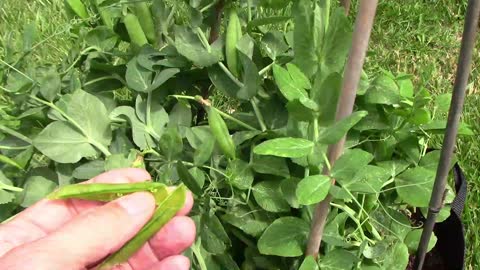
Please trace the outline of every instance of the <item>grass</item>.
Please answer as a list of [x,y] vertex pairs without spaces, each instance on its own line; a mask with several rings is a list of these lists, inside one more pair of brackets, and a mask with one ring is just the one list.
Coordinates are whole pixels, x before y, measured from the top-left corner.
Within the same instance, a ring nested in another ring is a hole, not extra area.
[[[424,0],[380,1],[366,66],[369,73],[376,72],[381,68],[388,69],[395,73],[404,72],[415,75],[416,85],[426,87],[434,95],[452,91],[463,25],[463,16],[465,12],[465,1],[455,0]],[[4,47],[9,39],[21,45],[22,30],[27,23],[36,23],[38,35],[35,42],[42,42],[33,52],[29,58],[39,64],[43,63],[58,62],[67,53],[71,43],[70,36],[63,31],[69,23],[63,11],[63,2],[59,0],[41,0],[31,1],[3,0],[0,5],[0,58],[4,57]],[[480,248],[480,233],[476,228],[480,211],[480,173],[477,169],[480,163],[480,143],[475,136],[459,138],[458,149],[458,156],[469,181],[469,193],[464,215],[467,243],[467,269],[476,269],[480,264],[480,254],[474,252]],[[480,58],[477,50],[475,56],[470,85],[464,111],[463,120],[470,124],[475,134],[480,134]],[[440,140],[434,143],[439,145]]]

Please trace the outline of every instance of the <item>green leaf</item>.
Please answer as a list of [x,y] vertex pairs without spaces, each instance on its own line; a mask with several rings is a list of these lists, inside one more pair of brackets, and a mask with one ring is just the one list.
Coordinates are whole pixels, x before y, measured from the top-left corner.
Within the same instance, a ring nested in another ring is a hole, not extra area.
[[372,104],[379,104],[392,105],[399,104],[401,100],[401,96],[399,95],[399,91],[398,87],[393,79],[386,75],[379,75],[372,83],[372,84],[365,94],[365,102]]
[[201,165],[208,161],[212,155],[215,144],[215,139],[211,133],[209,126],[197,126],[191,128],[186,131],[186,136],[189,143],[195,150],[194,155],[194,163],[197,165]]
[[236,99],[238,91],[240,90],[240,86],[225,73],[223,69],[221,69],[218,65],[214,65],[209,67],[208,68],[208,75],[214,86],[225,94]]
[[287,51],[289,47],[286,43],[285,38],[283,33],[279,31],[270,31],[263,35],[261,45],[265,51],[268,56],[273,60],[274,60],[280,55]]
[[400,242],[399,242],[394,246],[390,248],[389,249],[390,253],[386,255],[383,264],[383,269],[400,270],[405,270],[407,267],[409,260],[409,256],[408,249],[406,245]]
[[432,191],[435,175],[435,171],[429,170],[422,167],[416,167],[407,170],[395,178],[395,184],[397,192],[401,199],[405,202],[414,207],[427,207],[429,203],[430,198]]
[[156,145],[151,136],[147,130],[147,126],[139,120],[135,112],[134,108],[126,106],[119,106],[112,111],[110,115],[111,118],[114,119],[122,115],[126,117],[130,122],[131,130],[134,143],[142,150],[154,147]]
[[193,167],[188,170],[188,171],[193,177],[200,188],[202,189],[205,183],[205,173],[200,169],[196,167]]
[[258,155],[269,155],[281,157],[298,158],[306,156],[311,152],[315,144],[311,141],[299,138],[292,138],[288,137],[286,138],[282,138],[272,139],[264,142],[258,145],[254,149],[254,153]]
[[3,163],[17,168],[21,170],[23,170],[23,167],[14,160],[4,155],[1,155],[0,153],[0,163]]
[[429,110],[425,108],[417,108],[419,109],[415,109],[412,115],[408,120],[410,122],[416,125],[421,125],[426,124],[431,121],[431,115]]
[[409,75],[408,77],[404,77],[400,79],[397,79],[397,83],[399,88],[399,92],[402,97],[409,98],[413,98],[414,92],[414,87],[411,79]]
[[314,84],[311,91],[312,95],[312,99],[317,103],[320,109],[320,113],[319,122],[323,125],[329,125],[334,123],[337,107],[338,102],[341,91],[342,81],[342,76],[338,73],[333,73],[328,76],[324,81],[319,72],[315,78]]
[[206,213],[202,215],[201,220],[201,226],[200,236],[202,240],[202,244],[205,249],[210,253],[217,254],[223,254],[226,250],[231,244],[230,239],[224,228],[222,224],[215,214],[211,216]]
[[319,135],[319,142],[325,144],[334,144],[338,142],[342,138],[348,134],[346,133],[369,113],[366,111],[357,111],[343,119],[334,123],[333,125],[325,128]]
[[134,58],[127,63],[126,77],[127,86],[131,89],[136,91],[145,93],[148,92],[150,87],[152,83],[153,72],[143,67],[138,63],[137,58]]
[[367,165],[361,168],[360,168],[353,178],[349,179],[339,178],[336,180],[345,188],[352,192],[369,193],[379,193],[384,185],[391,176],[390,171],[377,166]]
[[263,132],[259,131],[253,130],[255,131],[240,131],[233,134],[232,137],[233,140],[235,145],[238,146],[247,141],[262,133]]
[[251,59],[246,55],[241,52],[238,52],[238,56],[242,64],[243,70],[243,87],[240,88],[236,95],[237,98],[245,100],[249,100],[256,95],[260,87],[261,81],[258,71],[257,67]]
[[[343,249],[335,249],[328,252],[322,259],[319,264],[320,265],[320,269],[325,270],[351,269],[358,260],[358,259],[355,255],[348,251]],[[388,269],[390,268],[385,268]]]
[[445,114],[449,111],[450,103],[451,105],[452,94],[450,93],[446,93],[444,94],[443,94],[436,96],[435,101],[435,105],[436,113],[441,114]]
[[286,65],[288,73],[289,73],[291,77],[294,82],[294,84],[301,88],[306,89],[311,89],[312,87],[310,81],[305,74],[301,71],[299,67],[294,64],[291,63],[287,63]]
[[213,44],[210,51],[206,49],[202,43],[197,35],[191,30],[186,27],[175,25],[175,46],[180,54],[181,54],[194,63],[197,67],[206,67],[211,66],[221,61],[222,57],[222,52],[218,45],[219,44]]
[[[444,134],[447,125],[447,121],[445,120],[434,120],[430,122],[419,127],[414,130],[418,132],[422,132],[426,131],[429,133],[437,133]],[[463,135],[472,136],[476,134],[471,130],[470,126],[462,122],[459,125],[458,131],[458,135]]]
[[167,117],[169,118],[168,127],[177,126],[178,126],[181,135],[183,138],[186,134],[186,128],[187,128],[191,127],[193,118],[190,104],[186,102],[178,101],[172,109]]
[[294,2],[292,9],[292,13],[294,17],[294,41],[293,48],[295,57],[293,62],[302,69],[303,73],[310,77],[317,71],[318,62],[315,43],[317,42],[312,38],[314,35],[314,30],[312,13],[313,7],[311,1],[307,0],[299,0]]
[[293,257],[302,256],[304,249],[304,244],[310,229],[309,223],[299,218],[293,217],[281,217],[273,222],[264,232],[258,241],[258,248],[261,254],[288,257]]
[[284,198],[290,205],[293,208],[298,208],[300,207],[298,199],[296,193],[297,188],[299,180],[301,179],[295,178],[287,178],[282,181],[280,185],[280,188]]
[[46,156],[60,163],[75,163],[84,157],[93,157],[97,156],[97,151],[89,142],[86,137],[76,129],[67,123],[58,121],[56,121],[48,125],[33,141],[34,146]]
[[254,175],[251,169],[249,164],[242,160],[237,159],[229,161],[227,166],[226,173],[228,176],[227,180],[230,184],[239,189],[244,190],[249,189],[252,184],[254,179]]
[[176,127],[172,127],[174,128],[167,128],[163,135],[162,136],[159,143],[160,149],[161,151],[168,160],[173,160],[177,158],[182,153],[183,147],[183,142],[181,137]]
[[[181,71],[177,68],[168,68],[156,73],[155,78],[154,76],[153,81],[151,84],[146,90],[146,92],[150,92],[153,91],[161,86],[167,81],[172,78],[178,73]],[[127,71],[128,73],[128,68]]]
[[254,216],[249,208],[245,207],[236,207],[227,213],[222,217],[222,221],[223,220],[245,232],[245,233],[254,237],[259,237],[268,226],[270,223],[268,219],[263,214],[264,212],[259,211],[255,212],[257,216]]
[[60,163],[76,163],[83,157],[91,157],[96,156],[96,149],[103,150],[107,148],[111,141],[111,137],[110,120],[104,104],[96,97],[81,90],[77,90],[72,94],[64,95],[56,104],[59,110],[69,117],[69,123],[57,121],[48,125],[33,141],[35,147],[48,157]]
[[[340,213],[333,213],[334,217],[325,227],[323,238],[322,240],[326,243],[333,246],[344,247],[348,248],[352,245],[347,242],[347,238],[343,234],[345,228],[345,224],[348,218],[348,215],[345,211]],[[332,188],[336,186],[332,186]]]
[[370,163],[373,159],[373,155],[367,152],[360,149],[352,149],[346,151],[335,163],[331,172],[332,178],[339,179],[352,179],[358,171]]
[[273,67],[273,74],[276,82],[281,92],[286,99],[290,101],[304,97],[308,97],[308,95],[304,88],[302,88],[302,85],[298,85],[297,82],[292,79],[291,74],[287,70],[280,66],[275,64]]
[[105,161],[104,170],[107,171],[115,169],[126,168],[131,168],[133,164],[137,158],[138,152],[134,150],[132,150],[128,155],[122,154],[113,154],[109,156],[106,157]]
[[0,206],[4,204],[6,204],[14,201],[16,197],[15,196],[14,194],[5,190],[1,189],[0,190]]
[[290,173],[287,164],[286,160],[282,158],[272,156],[268,156],[254,155],[252,160],[251,165],[254,171],[258,173],[275,175],[285,177],[289,177]]
[[323,200],[328,194],[331,184],[332,180],[328,176],[322,175],[311,175],[313,176],[308,176],[301,180],[298,185],[296,192],[298,199],[299,203],[305,205],[309,205],[317,203]]
[[112,50],[116,45],[118,41],[118,37],[109,27],[105,26],[97,26],[86,34],[85,38],[85,42],[89,45],[100,49],[105,52]]
[[271,24],[273,24],[282,23],[291,19],[291,17],[287,16],[270,16],[268,17],[256,18],[247,23],[247,29],[249,32],[254,28],[260,26]]
[[[409,232],[406,237],[404,241],[405,245],[409,248],[408,249],[412,254],[416,252],[419,244],[423,229],[417,229]],[[433,234],[432,233],[429,243],[428,242],[427,252],[431,251],[435,246],[437,242],[437,237]]]
[[321,62],[319,71],[322,75],[323,78],[335,72],[336,73],[342,74],[351,45],[352,33],[350,23],[343,9],[336,8],[332,14],[328,23],[328,29],[325,35],[321,50],[319,59]]
[[49,101],[53,101],[61,89],[61,80],[60,75],[55,68],[51,67],[47,69],[45,69],[40,71],[40,73],[37,77],[38,83],[40,88],[40,92],[45,99]]
[[300,270],[319,270],[319,269],[318,265],[316,261],[313,257],[314,256],[307,256],[304,260],[299,269]]
[[26,181],[23,192],[20,195],[20,205],[23,207],[29,207],[45,197],[54,190],[58,186],[55,183],[41,176],[30,176]]
[[182,161],[177,161],[176,165],[177,169],[177,172],[181,180],[195,195],[200,196],[202,195],[202,190],[199,184],[194,177],[193,177],[185,166]]
[[252,188],[254,197],[259,206],[267,211],[272,212],[285,212],[290,211],[290,206],[287,201],[283,197],[280,191],[280,183],[272,181],[264,181],[257,184]]
[[90,179],[104,172],[105,162],[102,160],[96,160],[85,163],[79,166],[73,170],[72,175],[74,178],[83,180]]

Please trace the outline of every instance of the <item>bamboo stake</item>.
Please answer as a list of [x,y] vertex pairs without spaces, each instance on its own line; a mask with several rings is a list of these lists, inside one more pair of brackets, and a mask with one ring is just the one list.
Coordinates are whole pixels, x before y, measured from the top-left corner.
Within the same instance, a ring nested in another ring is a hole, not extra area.
[[429,205],[429,210],[417,251],[417,255],[415,261],[415,269],[422,270],[428,245],[436,220],[438,214],[442,207],[447,178],[449,171],[452,155],[454,150],[459,123],[464,104],[465,94],[471,68],[472,55],[475,44],[477,29],[480,13],[480,0],[470,0],[468,4],[467,13],[465,18],[465,22],[461,48],[458,62],[457,71],[448,118],[446,130],[435,180]]
[[[363,65],[374,20],[378,0],[361,0],[358,15],[356,19],[351,48],[344,76],[341,95],[336,114],[336,122],[348,116],[352,113],[356,95],[357,88],[360,80]],[[332,198],[329,194],[323,201],[316,205],[306,252],[306,256],[318,257],[319,250],[323,234],[324,227],[329,210]],[[345,138],[342,138],[338,143],[329,147],[328,152],[328,160],[332,166],[344,149]],[[323,173],[328,176],[329,172],[326,168]]]

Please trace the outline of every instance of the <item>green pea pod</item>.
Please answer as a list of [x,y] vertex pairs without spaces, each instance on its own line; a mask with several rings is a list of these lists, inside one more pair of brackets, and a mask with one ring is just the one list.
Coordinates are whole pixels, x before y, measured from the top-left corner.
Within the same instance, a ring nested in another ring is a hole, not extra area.
[[187,191],[186,187],[182,184],[169,195],[157,208],[151,220],[140,230],[138,234],[129,241],[119,250],[110,256],[99,266],[98,270],[104,270],[111,269],[116,266],[125,262],[133,255],[156,233],[169,221],[170,221],[183,206],[185,204]]
[[215,108],[209,108],[208,113],[208,120],[211,131],[217,142],[220,148],[224,153],[226,155],[230,158],[235,159],[235,145],[232,138],[229,133],[226,123],[220,115]]
[[168,193],[166,186],[164,184],[156,182],[139,182],[137,183],[120,183],[118,184],[110,183],[77,184],[64,186],[51,193],[51,194],[46,197],[53,200],[58,199],[68,199],[73,198],[106,202],[111,201],[128,194],[141,191],[147,191],[153,193],[158,205],[165,198]]
[[66,3],[68,7],[69,8],[79,17],[83,19],[85,19],[89,18],[89,15],[87,10],[85,6],[81,0],[65,0]]
[[146,2],[136,2],[134,6],[136,16],[138,17],[141,26],[144,32],[147,39],[153,44],[155,44],[156,38],[154,21],[153,20],[152,14],[148,5]]
[[133,14],[129,13],[124,18],[124,23],[132,43],[139,47],[140,47],[148,43],[148,41],[137,17]]
[[238,77],[239,75],[239,71],[238,56],[236,46],[238,42],[242,36],[242,31],[240,21],[237,13],[235,8],[232,8],[229,14],[229,18],[226,33],[225,53],[227,65],[232,74]]

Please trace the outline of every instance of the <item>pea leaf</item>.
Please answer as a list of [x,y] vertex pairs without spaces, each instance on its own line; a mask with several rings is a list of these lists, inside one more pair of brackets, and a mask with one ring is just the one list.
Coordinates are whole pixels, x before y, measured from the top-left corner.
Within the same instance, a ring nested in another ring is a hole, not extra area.
[[152,84],[153,72],[145,68],[138,63],[137,58],[134,58],[127,63],[126,78],[127,86],[131,89],[140,92],[145,92],[143,93],[149,92],[149,88]]
[[308,95],[304,88],[302,88],[302,85],[297,84],[297,82],[292,79],[291,74],[287,70],[280,66],[275,64],[273,67],[273,74],[276,82],[281,92],[286,99],[290,101],[304,97],[308,97]]
[[287,178],[282,181],[280,185],[280,188],[284,198],[290,205],[293,208],[298,208],[300,207],[298,199],[296,193],[297,188],[299,180],[301,179],[295,178]]
[[207,67],[219,62],[222,58],[222,53],[217,43],[217,46],[213,45],[210,51],[206,49],[202,43],[197,35],[190,29],[184,26],[175,25],[175,46],[178,52],[194,63],[197,67]]
[[341,140],[340,139],[346,135],[348,131],[369,113],[365,111],[358,111],[353,113],[345,118],[322,130],[319,135],[319,142],[325,144],[334,144]]
[[223,226],[219,219],[214,215],[211,216],[206,213],[202,215],[201,219],[202,229],[200,233],[201,238],[203,247],[209,252],[213,254],[221,254],[225,252],[227,248],[231,245],[230,239]]
[[350,252],[346,250],[342,249],[335,249],[328,252],[322,259],[319,264],[320,265],[320,269],[325,270],[351,269],[358,260],[356,256]]
[[395,182],[396,190],[401,199],[405,202],[412,206],[417,207],[426,207],[428,206],[432,190],[435,176],[435,172],[431,170],[426,169],[422,167],[416,167],[407,170],[395,178]]
[[265,218],[264,212],[259,212],[261,211],[256,212],[257,217],[253,215],[251,210],[245,207],[237,207],[222,216],[222,221],[223,220],[236,227],[240,229],[247,234],[256,237],[260,236],[270,223],[269,219]]
[[309,77],[313,75],[316,71],[318,66],[318,62],[315,43],[316,41],[312,38],[314,31],[312,12],[313,8],[311,1],[305,0],[294,1],[292,12],[294,19],[294,42],[293,47],[295,56],[294,63]]
[[267,211],[272,212],[286,212],[290,210],[290,207],[288,203],[283,197],[280,191],[280,183],[271,181],[264,181],[257,184],[253,187],[253,194],[255,199],[259,206]]
[[323,125],[329,125],[334,123],[337,108],[338,100],[340,95],[342,83],[342,76],[338,73],[333,73],[331,74],[323,80],[323,75],[319,72],[315,77],[314,83],[311,91],[312,99],[318,104],[320,113],[319,122]]
[[286,65],[288,73],[289,73],[295,85],[299,86],[301,88],[306,89],[310,89],[313,87],[312,86],[309,80],[305,74],[301,71],[299,67],[294,64],[290,63],[287,63]]
[[181,180],[195,195],[200,196],[202,195],[202,190],[199,184],[196,180],[190,173],[183,163],[182,161],[178,161],[176,165],[177,169],[177,172]]
[[105,162],[102,160],[94,160],[89,162],[88,162],[79,166],[73,170],[72,175],[75,178],[84,180],[92,178],[104,172]]
[[167,128],[163,135],[162,136],[159,143],[160,149],[161,151],[168,160],[173,160],[178,157],[182,153],[183,147],[183,142],[181,137],[176,127],[172,127],[174,128]]
[[409,261],[409,256],[408,249],[406,245],[400,242],[399,242],[388,250],[391,251],[385,257],[383,264],[384,269],[400,270],[404,270],[407,266]]
[[69,123],[58,121],[53,122],[46,127],[33,141],[34,146],[40,151],[48,157],[60,163],[73,163],[77,162],[83,157],[95,157],[99,148],[103,153],[111,141],[111,136],[110,121],[104,104],[96,97],[81,90],[77,90],[72,94],[65,95],[57,102],[57,106],[63,113],[69,117]]
[[331,180],[328,176],[322,175],[314,175],[303,178],[299,183],[296,192],[298,199],[299,203],[305,205],[309,205],[317,203],[323,200],[328,194],[331,184]]
[[249,100],[256,95],[260,87],[261,81],[257,68],[253,61],[246,55],[241,52],[237,52],[243,68],[243,87],[240,88],[236,95],[237,98],[244,100]]
[[227,181],[234,186],[242,190],[245,190],[250,188],[252,184],[254,179],[254,175],[251,169],[249,164],[239,159],[229,161],[226,171],[226,173],[228,176]]
[[281,157],[298,158],[306,156],[311,152],[315,144],[311,141],[299,138],[294,138],[288,137],[286,138],[279,138],[266,141],[258,145],[254,149],[254,153],[258,155],[269,155]]
[[214,86],[225,94],[231,97],[236,98],[237,94],[240,89],[240,86],[231,78],[217,65],[213,65],[213,66],[208,67],[208,75]]
[[271,31],[263,35],[261,45],[264,49],[269,57],[273,60],[275,60],[278,56],[282,54],[289,49],[289,48],[285,41],[285,38],[282,32],[278,31]]
[[[409,232],[406,237],[404,241],[405,245],[407,246],[410,253],[412,253],[416,252],[419,244],[423,229],[417,229]],[[428,252],[434,248],[437,242],[437,238],[433,233],[428,244],[427,251]]]
[[340,177],[336,180],[345,188],[352,192],[369,193],[379,193],[384,184],[391,176],[390,172],[378,166],[367,165],[361,167],[358,171],[353,178],[344,178]]
[[319,268],[317,263],[315,259],[311,256],[307,256],[304,260],[299,269],[300,270],[318,270]]
[[288,177],[290,174],[287,164],[286,160],[282,158],[272,156],[268,156],[254,155],[251,162],[252,168],[255,172],[265,174],[278,175],[276,176]]
[[393,79],[388,76],[384,75],[379,75],[372,83],[372,84],[365,94],[365,102],[372,104],[381,104],[390,105],[399,104],[401,99],[398,87]]
[[210,158],[214,149],[215,144],[215,140],[208,126],[197,126],[191,128],[186,131],[186,136],[189,143],[195,150],[194,155],[194,163],[197,165],[201,165],[208,161]]
[[258,248],[261,254],[288,257],[295,257],[303,255],[304,246],[310,227],[308,223],[300,218],[292,217],[281,217],[273,222],[265,231],[259,239],[258,242]]
[[40,88],[40,92],[45,99],[49,101],[53,101],[61,89],[61,82],[60,73],[59,75],[55,68],[51,67],[40,71],[41,72],[37,77],[38,83]]
[[367,165],[373,160],[373,155],[367,152],[360,149],[352,149],[346,151],[335,163],[332,170],[331,174],[332,178],[339,179],[352,179],[359,170]]
[[147,149],[156,145],[156,144],[151,136],[151,134],[147,131],[147,127],[144,123],[140,121],[136,114],[134,109],[132,107],[124,106],[119,106],[112,111],[110,116],[113,120],[119,116],[123,116],[127,118],[130,122],[131,130],[134,143],[141,149]]
[[23,192],[20,195],[20,205],[25,208],[30,206],[34,204],[45,197],[50,193],[58,186],[53,182],[41,176],[30,176],[26,181]]

